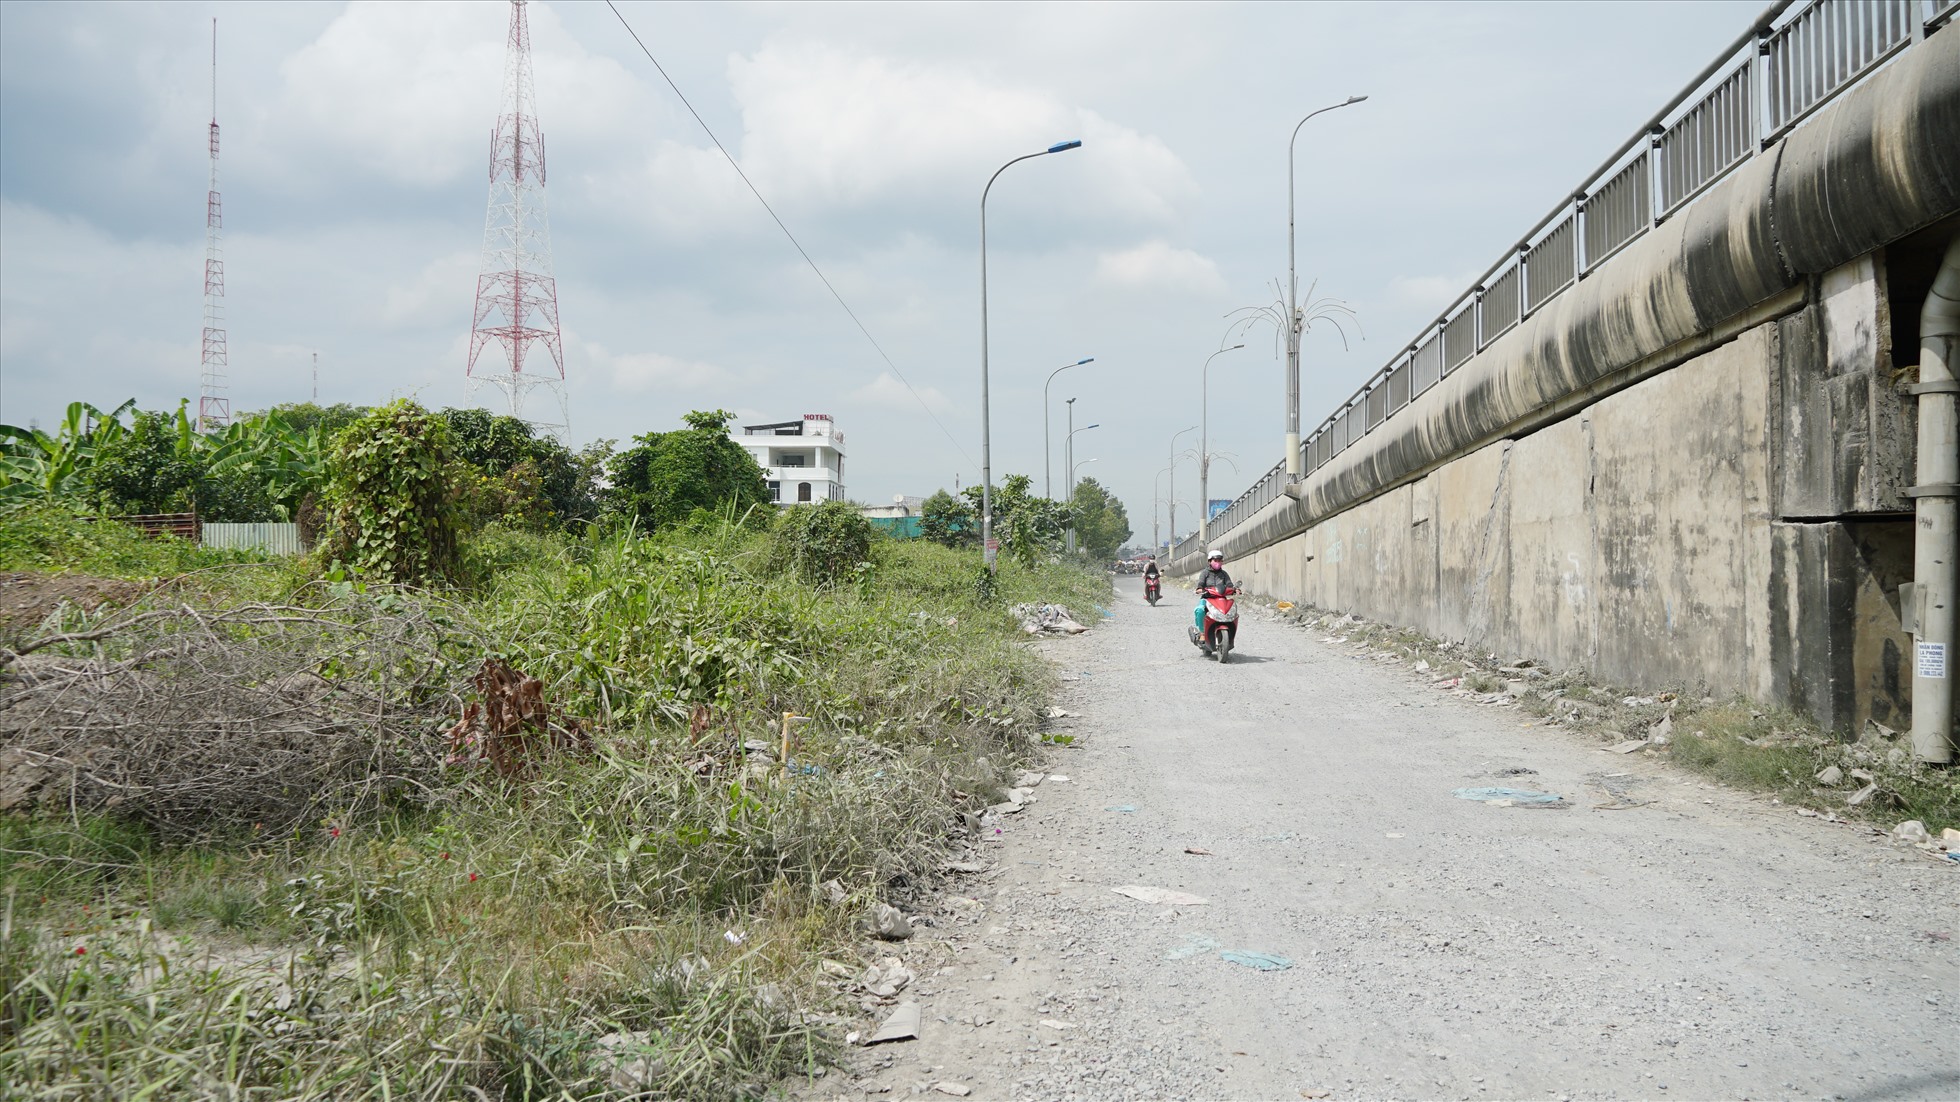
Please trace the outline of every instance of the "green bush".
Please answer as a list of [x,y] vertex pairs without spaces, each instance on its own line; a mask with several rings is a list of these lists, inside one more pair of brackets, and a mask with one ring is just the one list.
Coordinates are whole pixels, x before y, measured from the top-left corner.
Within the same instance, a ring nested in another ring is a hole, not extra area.
[[836,586],[861,575],[870,564],[871,548],[875,533],[872,524],[854,507],[844,502],[828,501],[812,507],[798,506],[785,510],[773,533],[773,561],[782,569],[790,571],[808,583],[821,586]]
[[385,582],[425,583],[455,580],[461,573],[457,488],[452,479],[452,446],[447,422],[410,401],[401,400],[372,411],[335,435],[328,466],[327,496],[333,516],[324,555],[347,564],[360,574]]

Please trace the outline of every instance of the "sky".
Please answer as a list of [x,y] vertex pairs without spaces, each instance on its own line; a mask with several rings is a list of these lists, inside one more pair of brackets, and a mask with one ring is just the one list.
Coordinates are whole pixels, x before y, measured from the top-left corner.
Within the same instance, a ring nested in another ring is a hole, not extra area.
[[[619,10],[881,346],[890,365],[805,263],[606,4],[528,4],[573,445],[677,428],[687,410],[725,408],[758,423],[827,412],[846,436],[848,495],[869,504],[977,482],[981,460],[979,198],[990,174],[1012,158],[1077,138],[1082,148],[1013,165],[987,201],[992,472],[1044,478],[1043,385],[1055,368],[1094,356],[1052,380],[1049,477],[1062,493],[1066,398],[1075,401],[1077,467],[1123,499],[1142,545],[1174,484],[1180,531],[1196,520],[1198,423],[1213,455],[1210,498],[1233,498],[1281,457],[1284,358],[1270,326],[1226,338],[1233,310],[1276,303],[1287,269],[1287,135],[1304,114],[1359,94],[1368,101],[1315,117],[1299,134],[1296,180],[1299,280],[1354,311],[1345,332],[1320,324],[1303,344],[1301,425],[1309,432],[1750,23],[1754,3],[1012,4],[618,3]],[[510,10],[504,3],[8,3],[0,4],[0,422],[54,424],[70,401],[170,408],[199,389],[211,19],[217,16],[230,390],[237,411],[312,398],[330,402],[465,405],[465,368]],[[1199,368],[1216,349],[1245,342],[1213,360],[1203,403]]]

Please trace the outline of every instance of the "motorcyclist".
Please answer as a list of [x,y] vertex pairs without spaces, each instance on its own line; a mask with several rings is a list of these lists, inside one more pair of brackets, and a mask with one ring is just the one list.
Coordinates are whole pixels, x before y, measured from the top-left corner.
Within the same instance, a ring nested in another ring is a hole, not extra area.
[[1142,570],[1144,592],[1147,599],[1151,597],[1153,590],[1161,592],[1160,572],[1154,557],[1145,560],[1145,564]]
[[1194,616],[1194,626],[1197,632],[1203,633],[1206,604],[1205,591],[1209,588],[1234,588],[1234,583],[1223,567],[1224,557],[1222,549],[1212,548],[1208,554],[1207,568],[1199,574],[1195,583],[1198,598]]

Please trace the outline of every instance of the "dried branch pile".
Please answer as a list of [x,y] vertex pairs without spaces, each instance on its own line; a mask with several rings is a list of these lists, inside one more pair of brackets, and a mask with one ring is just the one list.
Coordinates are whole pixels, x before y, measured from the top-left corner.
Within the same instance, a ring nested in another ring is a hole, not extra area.
[[338,596],[324,608],[259,604],[218,612],[182,607],[118,613],[92,630],[37,639],[15,652],[0,650],[0,808],[36,803],[81,808],[112,806],[151,825],[164,839],[185,840],[231,831],[284,831],[335,814],[361,815],[391,800],[418,799],[434,790],[443,762],[442,715],[452,713],[458,666],[446,652],[455,632],[434,619],[425,605],[387,593]]

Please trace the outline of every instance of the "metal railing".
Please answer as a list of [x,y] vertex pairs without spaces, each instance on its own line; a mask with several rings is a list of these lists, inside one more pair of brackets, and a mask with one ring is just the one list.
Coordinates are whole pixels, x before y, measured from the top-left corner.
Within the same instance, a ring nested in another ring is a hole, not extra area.
[[[1302,442],[1303,469],[1310,474],[1335,458],[1361,436],[1391,419],[1421,394],[1570,288],[1655,225],[1691,205],[1707,188],[1773,144],[1814,111],[1917,41],[1949,24],[1960,11],[1960,0],[1778,0],[1706,68],[1437,316]],[[1243,523],[1283,494],[1286,477],[1282,461],[1214,518],[1208,527],[1214,539]],[[1174,556],[1197,550],[1195,536],[1176,547]]]

